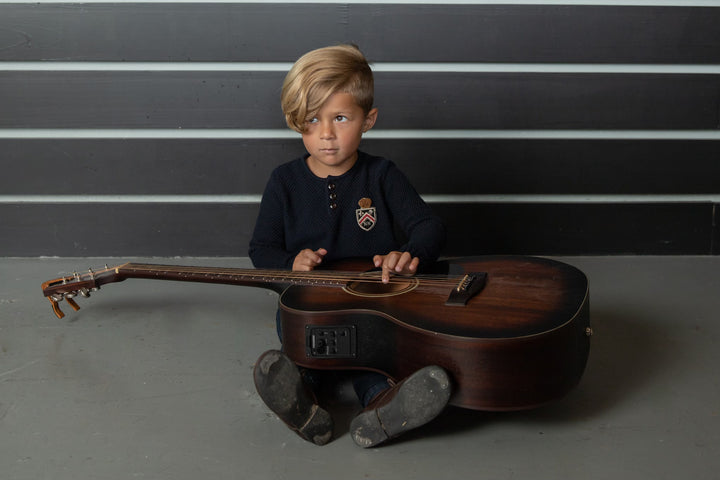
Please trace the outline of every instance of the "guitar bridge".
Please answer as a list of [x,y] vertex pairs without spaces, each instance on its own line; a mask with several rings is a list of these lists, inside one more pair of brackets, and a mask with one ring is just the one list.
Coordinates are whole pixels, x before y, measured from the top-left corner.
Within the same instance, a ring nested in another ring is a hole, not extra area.
[[306,337],[306,356],[312,358],[353,358],[357,356],[356,337],[356,328],[354,325],[336,326],[318,326],[306,325],[305,329]]
[[456,288],[452,290],[445,304],[449,306],[465,306],[469,300],[483,289],[486,283],[487,277],[487,272],[474,272],[467,274],[461,279]]

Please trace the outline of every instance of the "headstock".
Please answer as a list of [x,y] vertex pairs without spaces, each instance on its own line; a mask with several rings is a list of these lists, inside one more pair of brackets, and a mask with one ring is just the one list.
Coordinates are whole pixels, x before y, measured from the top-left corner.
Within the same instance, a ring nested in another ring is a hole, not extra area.
[[91,269],[86,273],[80,274],[76,272],[69,276],[66,276],[44,282],[42,286],[43,293],[51,303],[54,312],[58,318],[63,318],[64,314],[59,307],[59,302],[64,300],[76,311],[80,309],[79,305],[75,302],[74,298],[80,295],[84,297],[89,297],[92,292],[99,290],[101,284],[117,281],[118,268],[108,268],[106,264],[104,269],[96,272]]

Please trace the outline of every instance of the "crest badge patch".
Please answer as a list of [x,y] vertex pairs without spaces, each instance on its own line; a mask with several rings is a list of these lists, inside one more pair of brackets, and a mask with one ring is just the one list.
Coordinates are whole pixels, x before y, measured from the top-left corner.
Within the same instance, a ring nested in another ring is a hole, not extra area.
[[375,207],[372,207],[372,201],[368,198],[361,198],[358,202],[359,209],[356,210],[356,219],[360,228],[366,231],[370,231],[375,226],[377,218],[376,217],[376,211]]

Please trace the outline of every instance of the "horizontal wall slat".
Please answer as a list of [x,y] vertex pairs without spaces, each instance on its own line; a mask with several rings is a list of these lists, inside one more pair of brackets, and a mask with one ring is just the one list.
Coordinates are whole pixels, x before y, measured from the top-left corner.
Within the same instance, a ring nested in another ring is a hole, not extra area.
[[420,76],[399,74],[376,75],[378,85],[376,97],[378,107],[387,109],[392,114],[388,122],[380,116],[379,128],[394,128],[523,129],[716,129],[719,123],[718,98],[720,94],[720,79],[714,75],[689,75],[547,74],[427,74]]
[[[610,140],[523,140],[519,139],[481,140],[368,140],[361,145],[364,150],[383,155],[395,161],[421,193],[427,195],[569,194],[664,195],[717,194],[720,175],[720,141]],[[0,178],[0,195],[260,195],[273,168],[304,153],[302,142],[298,139],[221,140],[26,140],[0,139],[0,158],[5,172]]]
[[0,177],[0,191],[4,194],[62,194],[79,195],[102,194],[180,194],[192,195],[201,194],[261,194],[273,168],[305,153],[299,134],[296,140],[46,140],[0,140],[0,155],[7,173]]
[[[449,230],[448,243],[443,255],[468,255],[505,253],[522,254],[711,254],[713,205],[709,203],[693,204],[596,204],[592,205],[522,204],[440,204],[433,207],[444,218]],[[0,252],[8,256],[245,256],[257,213],[257,205],[119,204],[66,205],[0,205]]]
[[720,141],[538,140],[508,139],[504,140],[428,140],[424,141],[378,140],[366,141],[365,147],[392,158],[423,194],[685,194],[717,193],[720,174]]
[[[382,111],[376,128],[435,129],[716,129],[720,121],[720,92],[718,75],[525,74],[519,73],[447,74],[378,73],[376,77],[376,103]],[[279,106],[279,91],[284,73],[275,72],[35,72],[31,75],[16,71],[0,72],[0,103],[3,107],[0,128],[285,128]]]
[[[477,204],[435,205],[434,209],[444,218],[449,232],[447,251],[457,255],[470,255],[477,253],[578,254],[645,254],[656,255],[689,254],[706,255],[711,253],[712,228],[710,224],[713,207],[711,203],[693,204],[560,204]],[[474,228],[469,230],[466,223],[472,223]]]
[[720,254],[720,203],[715,203],[713,206],[712,231],[712,241],[711,252],[714,256]]
[[140,255],[160,256],[246,256],[257,213],[257,205],[248,205],[106,204],[83,205],[67,204],[39,205],[0,205],[0,252],[5,256],[127,256],[136,252]]
[[552,5],[411,5],[242,3],[198,3],[60,4],[0,4],[0,60],[149,61],[292,61],[307,50],[330,44],[351,41],[360,45],[372,61],[397,61],[655,63],[720,63],[720,9],[696,7]]
[[263,72],[205,73],[156,72],[149,74],[138,72],[83,72],[79,73],[35,72],[30,76],[21,72],[1,72],[0,77],[0,102],[3,106],[3,112],[0,116],[0,127],[27,127],[100,128],[104,127],[137,128],[167,127],[172,128],[246,128],[250,126],[273,128],[285,127],[279,104],[279,90],[284,74]]

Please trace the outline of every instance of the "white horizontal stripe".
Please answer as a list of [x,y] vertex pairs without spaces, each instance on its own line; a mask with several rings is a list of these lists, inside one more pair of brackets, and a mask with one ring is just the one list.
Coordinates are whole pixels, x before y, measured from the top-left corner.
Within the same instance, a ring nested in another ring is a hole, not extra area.
[[129,62],[97,61],[77,62],[53,61],[17,61],[15,62],[0,62],[0,71],[187,71],[191,72],[196,71],[200,72],[217,71],[274,71],[287,72],[293,64],[289,62],[164,62]]
[[[437,130],[377,129],[367,133],[363,136],[368,139],[553,139],[648,140],[720,140],[720,130]],[[182,139],[300,139],[300,134],[288,129],[0,129],[0,139]]]
[[[720,65],[714,64],[705,65],[689,64],[624,64],[550,63],[493,63],[391,62],[380,62],[372,65],[374,72],[473,73],[563,73],[598,74],[720,74]],[[274,62],[81,62],[30,61],[26,62],[0,62],[0,71],[43,71],[66,72],[109,71],[138,72],[286,72],[292,67],[292,63]]]
[[610,140],[617,139],[687,140],[720,140],[720,130],[567,130],[379,130],[366,133],[365,138],[386,139],[606,139]]
[[[456,203],[581,203],[720,203],[720,194],[702,194],[698,195],[670,194],[646,195],[642,194],[617,195],[607,194],[546,194],[525,195],[521,194],[495,195],[431,195],[421,195],[425,201],[431,204]],[[0,204],[169,204],[260,204],[261,195],[0,195]]]
[[125,204],[182,203],[203,204],[207,203],[220,204],[234,204],[259,203],[262,195],[119,195],[109,195],[0,195],[0,204],[97,204],[118,203]]
[[683,194],[629,194],[625,195],[603,194],[549,194],[545,195],[539,194],[528,195],[524,194],[508,194],[506,195],[422,195],[425,201],[432,204],[443,203],[565,203],[688,203],[716,203],[720,201],[720,194],[703,194],[699,195]]
[[674,74],[720,74],[720,65],[670,64],[601,64],[567,63],[563,64],[551,63],[395,63],[388,62],[373,64],[372,69],[377,72],[393,72],[480,73],[615,73]]
[[[344,1],[330,0],[246,0],[151,0],[137,3],[224,3],[234,4],[257,3],[271,4],[275,3],[344,4],[426,4],[449,5],[455,4],[470,5],[496,4],[501,5],[595,5],[618,6],[720,6],[720,0],[583,0],[527,0],[523,1],[501,0],[451,0],[446,2],[441,0],[348,0]],[[17,3],[40,4],[74,3],[67,0],[38,0],[34,1],[22,0],[7,0],[0,3],[17,4]],[[81,2],[85,4],[91,4],[118,3],[118,0],[93,0]]]
[[288,129],[182,129],[177,129],[0,129],[0,138],[33,139],[269,139],[300,138],[300,134]]

